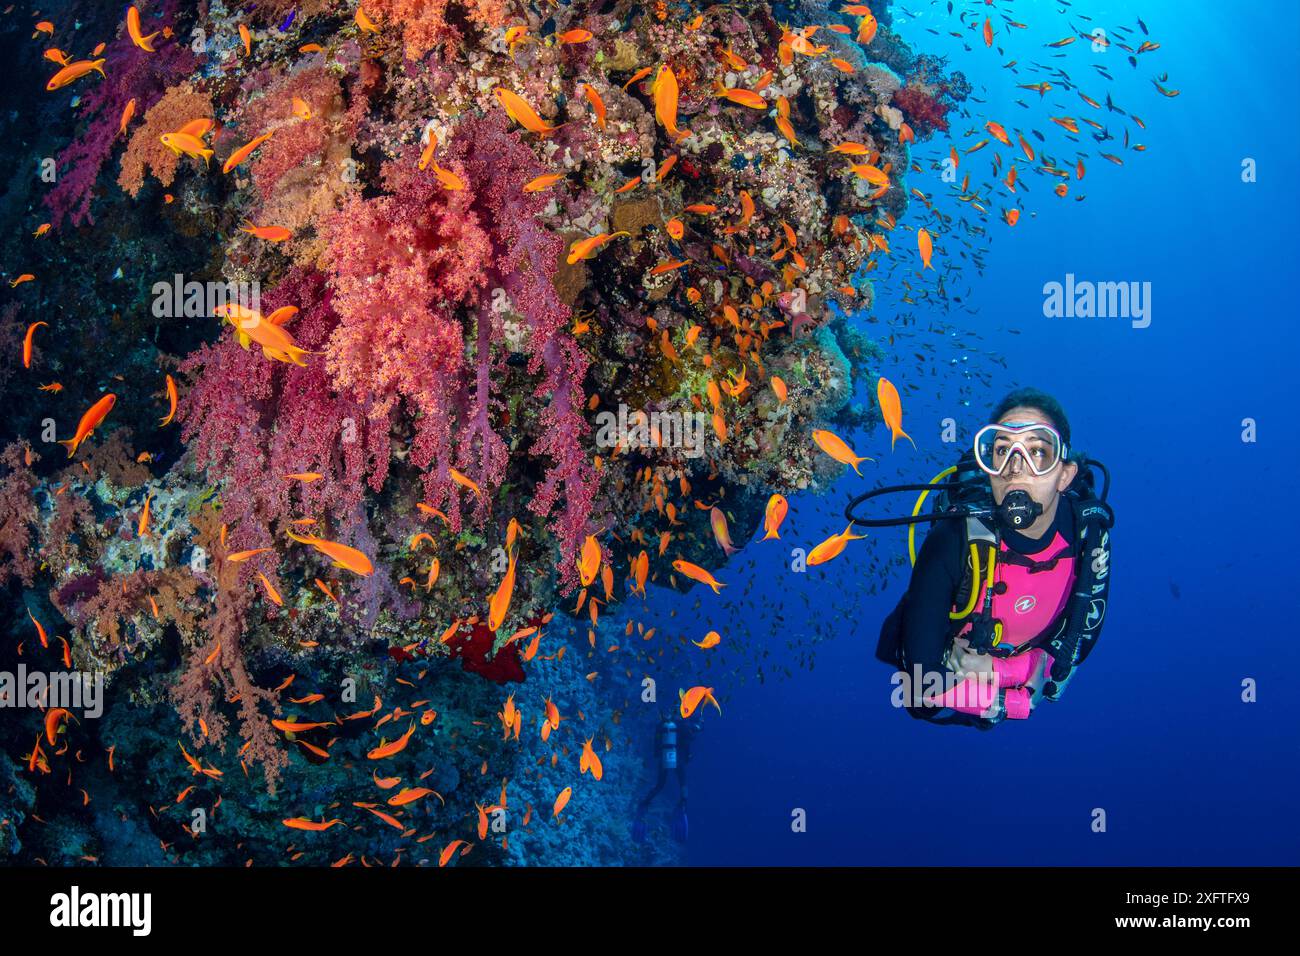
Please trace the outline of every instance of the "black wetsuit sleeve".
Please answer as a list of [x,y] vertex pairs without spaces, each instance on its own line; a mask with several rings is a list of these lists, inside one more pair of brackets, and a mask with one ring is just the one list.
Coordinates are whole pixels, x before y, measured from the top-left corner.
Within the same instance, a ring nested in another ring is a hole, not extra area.
[[924,673],[948,673],[942,662],[947,650],[951,623],[948,615],[959,584],[959,575],[965,564],[960,552],[965,539],[960,520],[943,520],[936,523],[923,542],[910,580],[902,623],[902,658],[906,669],[910,674],[918,664]]

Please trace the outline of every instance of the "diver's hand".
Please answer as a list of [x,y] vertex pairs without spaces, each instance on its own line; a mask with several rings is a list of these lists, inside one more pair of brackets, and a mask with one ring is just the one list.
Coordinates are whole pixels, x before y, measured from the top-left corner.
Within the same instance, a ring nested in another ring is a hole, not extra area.
[[990,675],[994,674],[993,659],[991,655],[981,654],[973,650],[968,642],[962,638],[955,638],[947,656],[947,664],[950,670],[954,671],[960,678],[983,674]]

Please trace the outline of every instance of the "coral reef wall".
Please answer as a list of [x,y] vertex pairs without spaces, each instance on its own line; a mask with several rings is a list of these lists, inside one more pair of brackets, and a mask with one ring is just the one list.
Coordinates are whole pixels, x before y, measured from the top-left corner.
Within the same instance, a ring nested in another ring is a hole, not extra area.
[[[673,862],[675,852],[632,849],[624,823],[649,771],[642,751],[657,709],[642,706],[642,680],[661,655],[643,604],[649,587],[685,588],[724,566],[730,544],[755,534],[770,495],[820,487],[840,466],[810,453],[809,431],[878,420],[877,409],[851,400],[880,353],[843,319],[873,301],[872,270],[906,204],[910,143],[942,129],[964,83],[895,40],[885,7],[866,17],[834,13],[824,4],[575,2],[560,6],[479,0],[187,4],[138,2],[143,45],[105,4],[53,4],[54,33],[37,44],[11,19],[2,40],[34,77],[54,73],[46,45],[103,66],[45,97],[42,116],[4,121],[54,171],[44,180],[10,169],[0,211],[5,257],[34,275],[0,311],[0,385],[15,416],[0,467],[0,583],[7,587],[0,664],[103,676],[103,716],[9,711],[0,853],[7,861],[210,864]],[[676,688],[659,687],[664,711],[677,708]]]

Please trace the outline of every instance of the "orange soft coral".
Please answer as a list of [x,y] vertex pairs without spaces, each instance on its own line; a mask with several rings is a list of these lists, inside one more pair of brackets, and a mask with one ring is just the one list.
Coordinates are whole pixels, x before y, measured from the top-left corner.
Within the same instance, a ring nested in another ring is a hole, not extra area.
[[160,100],[146,112],[143,123],[134,132],[122,160],[118,183],[131,196],[137,196],[143,185],[146,171],[151,172],[165,188],[173,183],[180,158],[159,140],[163,134],[176,131],[192,120],[213,118],[212,104],[208,96],[183,83],[169,88]]
[[418,60],[436,47],[445,55],[457,46],[462,37],[460,31],[449,23],[449,8],[457,8],[469,22],[484,30],[497,29],[505,25],[509,10],[505,0],[463,0],[454,4],[449,0],[367,0],[365,7],[372,19],[378,17],[382,25],[401,25],[407,59]]

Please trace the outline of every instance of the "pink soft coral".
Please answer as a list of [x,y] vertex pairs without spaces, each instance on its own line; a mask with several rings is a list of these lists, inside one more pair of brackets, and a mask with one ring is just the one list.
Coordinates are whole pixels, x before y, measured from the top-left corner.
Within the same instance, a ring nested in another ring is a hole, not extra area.
[[[256,349],[245,350],[223,329],[224,341],[206,346],[187,358],[181,369],[194,379],[177,412],[186,442],[191,442],[197,463],[211,474],[227,478],[222,494],[223,518],[231,527],[231,542],[240,549],[270,545],[274,522],[306,513],[348,516],[363,500],[366,483],[378,490],[387,476],[389,453],[387,423],[371,428],[366,404],[334,391],[321,358],[312,356],[305,368],[269,361]],[[304,349],[320,349],[338,324],[322,274],[301,268],[293,270],[262,302],[267,313],[283,305],[295,305],[301,310],[287,325]],[[286,481],[282,475],[310,471],[328,475],[328,480],[312,484]]]

